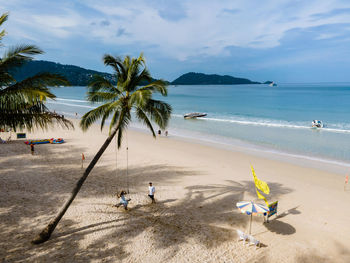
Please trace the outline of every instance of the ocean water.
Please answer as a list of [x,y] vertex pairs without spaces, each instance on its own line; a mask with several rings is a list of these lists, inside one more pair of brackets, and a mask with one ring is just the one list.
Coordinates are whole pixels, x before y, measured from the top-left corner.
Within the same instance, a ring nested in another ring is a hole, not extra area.
[[[320,84],[280,84],[276,87],[271,87],[267,85],[209,85],[187,86],[169,86],[169,97],[161,98],[173,106],[173,114],[168,128],[169,134],[179,136],[228,145],[236,145],[268,151],[319,159],[326,161],[350,164],[350,83],[324,83]],[[79,116],[97,106],[88,103],[85,99],[86,87],[65,87],[54,89],[54,93],[58,96],[57,100],[48,102],[48,107],[68,116],[73,116],[78,112]],[[207,117],[199,119],[184,120],[183,115],[190,112],[207,112]],[[325,126],[321,129],[311,129],[311,123],[313,119],[322,120]],[[141,124],[135,122],[132,127],[143,128]]]

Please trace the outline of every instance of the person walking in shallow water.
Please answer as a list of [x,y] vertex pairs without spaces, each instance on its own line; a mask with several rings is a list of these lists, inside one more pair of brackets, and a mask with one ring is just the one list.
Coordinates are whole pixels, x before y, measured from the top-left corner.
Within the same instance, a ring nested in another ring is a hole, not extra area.
[[149,185],[149,192],[148,196],[151,198],[152,202],[152,203],[156,203],[154,197],[155,192],[155,188],[152,184],[152,182],[150,182]]

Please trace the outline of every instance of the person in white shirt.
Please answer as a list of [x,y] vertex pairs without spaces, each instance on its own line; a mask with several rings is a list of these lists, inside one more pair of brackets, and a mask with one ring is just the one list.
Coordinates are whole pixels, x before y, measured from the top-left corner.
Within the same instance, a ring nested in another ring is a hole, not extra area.
[[155,191],[155,187],[153,185],[152,187],[152,182],[150,182],[149,185],[149,193],[148,195],[151,199],[153,204],[154,203],[155,203],[154,195]]

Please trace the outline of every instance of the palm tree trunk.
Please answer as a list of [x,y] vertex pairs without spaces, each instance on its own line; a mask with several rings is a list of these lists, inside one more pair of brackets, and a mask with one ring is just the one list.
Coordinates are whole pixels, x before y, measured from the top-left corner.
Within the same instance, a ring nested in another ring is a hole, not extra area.
[[55,228],[75,198],[82,186],[91,171],[94,167],[97,162],[109,145],[113,138],[116,134],[119,128],[119,122],[117,126],[114,130],[110,135],[97,153],[94,157],[85,171],[76,184],[72,192],[70,197],[62,207],[59,211],[54,219],[50,221],[50,223],[31,241],[34,244],[39,244],[44,242],[48,240],[53,232]]

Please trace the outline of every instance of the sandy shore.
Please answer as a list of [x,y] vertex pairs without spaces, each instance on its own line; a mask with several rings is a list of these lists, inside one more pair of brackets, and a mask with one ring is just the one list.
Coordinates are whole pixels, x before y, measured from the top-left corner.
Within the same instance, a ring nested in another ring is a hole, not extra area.
[[[115,145],[110,145],[88,178],[74,202],[63,218],[49,241],[41,245],[31,245],[30,241],[51,219],[69,194],[81,172],[81,152],[86,156],[85,167],[106,139],[107,131],[101,133],[97,125],[84,134],[77,125],[73,132],[58,128],[27,134],[32,139],[63,137],[67,142],[61,145],[35,145],[35,156],[30,155],[30,149],[21,141],[15,140],[7,144],[0,144],[0,262],[225,262],[350,262],[350,188],[344,192],[344,176],[329,172],[276,160],[184,141],[167,137],[158,137],[155,141],[149,134],[133,131],[128,131],[128,176],[126,176],[126,141],[116,156]],[[278,216],[265,225],[262,217],[254,217],[251,233],[263,243],[262,248],[248,247],[237,241],[236,229],[248,230],[249,216],[240,213],[234,206],[237,201],[256,199],[250,168],[252,163],[259,178],[269,183],[271,192],[268,201],[279,201]],[[129,187],[131,200],[128,212],[111,206],[116,203],[115,192]],[[156,205],[151,205],[147,193],[149,180],[156,186]]]

